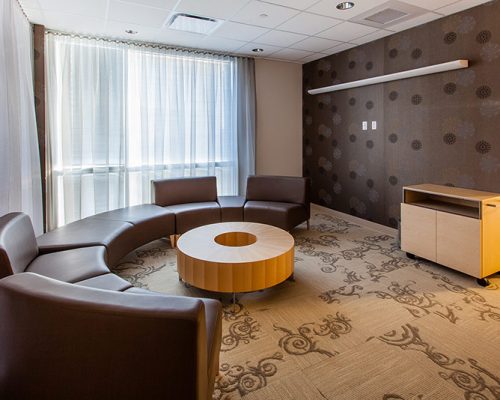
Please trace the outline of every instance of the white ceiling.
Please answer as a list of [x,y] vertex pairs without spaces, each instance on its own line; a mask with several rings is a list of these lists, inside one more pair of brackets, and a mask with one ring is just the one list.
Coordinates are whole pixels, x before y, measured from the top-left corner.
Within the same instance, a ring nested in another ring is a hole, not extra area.
[[[355,7],[344,12],[335,8],[339,0],[125,0],[19,0],[31,22],[45,25],[46,28],[68,32],[169,44],[302,63],[306,63],[391,34],[487,2],[488,0],[406,0],[404,2],[426,9],[426,13],[386,29],[380,29],[346,21],[382,4],[388,0],[354,0]],[[214,18],[220,20],[219,26],[208,36],[169,29],[168,25],[174,13],[185,13]],[[134,35],[126,34],[126,29],[139,32]],[[255,48],[265,49],[262,53],[251,52]]]

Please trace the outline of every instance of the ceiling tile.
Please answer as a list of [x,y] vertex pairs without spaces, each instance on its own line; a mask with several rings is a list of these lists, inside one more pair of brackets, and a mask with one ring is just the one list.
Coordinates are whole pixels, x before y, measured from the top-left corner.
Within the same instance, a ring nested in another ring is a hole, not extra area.
[[326,57],[326,55],[321,53],[314,53],[310,55],[305,57],[305,58],[299,60],[303,63],[306,63],[320,59]]
[[177,0],[125,0],[126,2],[131,3],[148,6],[151,7],[161,8],[169,10],[172,10],[177,2]]
[[264,27],[273,28],[283,23],[290,18],[298,14],[299,11],[288,8],[253,0],[249,3],[233,17],[230,19],[236,22],[240,22]]
[[273,58],[279,58],[277,59],[296,61],[304,58],[311,55],[313,53],[306,51],[287,48],[279,51],[273,54]]
[[[238,49],[237,53],[249,55],[256,57],[267,57],[272,54],[283,48],[280,47],[262,44],[250,43],[245,44],[245,45]],[[260,53],[256,53],[251,50],[255,48],[262,48],[264,51]]]
[[491,0],[462,0],[447,6],[437,9],[436,11],[442,14],[447,15],[453,14],[469,8],[475,7],[475,6],[489,2]]
[[200,42],[206,37],[203,35],[189,32],[185,32],[177,30],[166,28],[162,28],[157,37],[156,41],[167,44],[180,46],[185,47],[199,48]]
[[404,2],[416,6],[430,10],[435,10],[441,7],[443,7],[457,2],[457,0],[404,0]]
[[314,35],[317,33],[337,25],[343,21],[331,18],[303,12],[297,15],[279,26],[279,29],[282,30],[310,35]]
[[210,1],[204,0],[182,0],[175,9],[176,12],[187,13],[202,16],[220,19],[229,19],[246,4],[250,1],[248,0],[214,0]]
[[257,38],[255,41],[257,43],[267,44],[275,46],[288,47],[297,42],[302,40],[307,37],[304,35],[287,32],[280,31],[276,30],[272,30],[267,33]]
[[106,23],[104,19],[96,19],[88,17],[69,14],[51,11],[44,11],[44,24],[47,29],[50,29],[73,33],[85,34],[101,36],[106,35],[105,27]]
[[41,9],[35,8],[28,8],[23,6],[24,11],[28,17],[28,19],[31,23],[43,25],[45,21],[45,17]]
[[268,29],[260,27],[248,25],[227,21],[220,26],[211,36],[215,36],[236,39],[236,40],[251,41],[265,33],[269,31]]
[[143,25],[152,28],[160,28],[165,21],[169,13],[167,9],[162,9],[149,7],[115,0],[111,0],[109,6],[108,20],[131,23],[137,25]]
[[382,29],[367,35],[360,37],[361,38],[352,39],[351,42],[359,45],[373,41],[390,35],[394,33],[394,32]]
[[[151,28],[140,25],[136,25],[128,23],[118,22],[112,21],[108,21],[106,25],[106,34],[110,36],[130,40],[134,40],[151,42],[155,40],[159,33],[161,29],[155,28]],[[127,34],[125,31],[127,30],[132,30],[137,32],[137,34]]]
[[317,34],[317,36],[325,38],[339,41],[348,42],[352,40],[366,35],[377,31],[377,29],[372,27],[367,26],[350,22],[344,22],[342,23],[322,32]]
[[297,49],[315,52],[321,52],[340,44],[342,43],[337,41],[316,37],[309,37],[309,38],[294,44],[290,47]]
[[26,11],[26,9],[39,9],[40,7],[40,3],[39,5],[38,0],[19,0],[19,2],[24,10]]
[[330,54],[335,54],[355,47],[358,45],[351,43],[343,43],[339,45],[327,50],[323,53]]
[[[97,0],[87,0],[83,1],[77,0],[67,0],[63,1],[59,0],[39,0],[40,7],[45,11],[54,11],[54,12],[91,17],[98,19],[104,19],[107,5],[107,1]],[[64,24],[64,21],[60,22]]]
[[433,12],[428,12],[430,13],[423,14],[412,19],[390,26],[391,30],[399,32],[410,28],[419,25],[435,20],[442,17],[443,15]]
[[241,47],[246,44],[246,42],[232,39],[225,38],[211,37],[207,37],[199,44],[204,48],[208,49],[213,50],[228,52],[233,52]]
[[295,9],[304,10],[311,6],[319,0],[266,0],[266,2],[288,7],[295,8]]
[[353,8],[346,10],[339,10],[335,7],[340,1],[322,0],[310,7],[307,11],[315,13],[322,15],[344,20],[348,20],[356,16],[380,5],[388,1],[386,0],[355,0],[355,5]]

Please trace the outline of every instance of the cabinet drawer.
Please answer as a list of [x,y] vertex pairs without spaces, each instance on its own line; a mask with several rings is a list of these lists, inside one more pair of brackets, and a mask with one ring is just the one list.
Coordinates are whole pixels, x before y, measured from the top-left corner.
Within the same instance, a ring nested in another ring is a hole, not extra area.
[[401,206],[401,246],[402,250],[416,255],[431,261],[436,261],[436,211],[429,209],[402,203]]
[[481,277],[481,220],[442,212],[437,212],[437,263],[444,265],[472,276]]

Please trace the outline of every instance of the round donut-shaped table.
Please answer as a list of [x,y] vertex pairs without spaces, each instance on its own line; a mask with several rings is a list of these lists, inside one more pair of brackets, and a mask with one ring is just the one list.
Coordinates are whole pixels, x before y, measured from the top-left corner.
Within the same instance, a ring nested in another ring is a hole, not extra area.
[[226,222],[202,226],[189,231],[180,236],[177,242],[177,267],[180,278],[185,282],[195,287],[215,292],[234,293],[251,292],[268,288],[277,285],[292,276],[294,268],[294,239],[289,233],[279,228],[264,224],[247,222]]

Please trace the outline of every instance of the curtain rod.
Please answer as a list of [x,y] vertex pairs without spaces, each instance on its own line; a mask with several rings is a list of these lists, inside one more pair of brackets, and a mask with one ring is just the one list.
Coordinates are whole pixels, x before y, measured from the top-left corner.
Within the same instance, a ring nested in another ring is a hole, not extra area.
[[44,33],[59,36],[64,36],[73,38],[77,38],[111,43],[132,45],[139,47],[146,47],[154,49],[158,49],[180,51],[203,55],[210,55],[230,57],[241,58],[251,58],[226,52],[216,52],[193,48],[176,46],[172,45],[150,42],[137,41],[131,40],[89,35],[65,32],[51,29],[46,29]]

